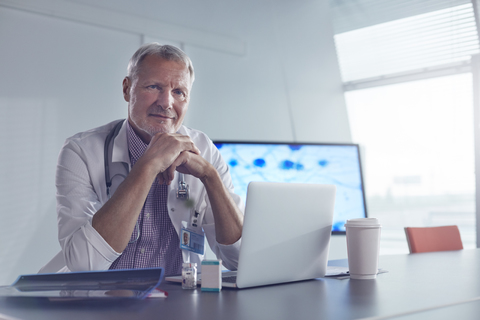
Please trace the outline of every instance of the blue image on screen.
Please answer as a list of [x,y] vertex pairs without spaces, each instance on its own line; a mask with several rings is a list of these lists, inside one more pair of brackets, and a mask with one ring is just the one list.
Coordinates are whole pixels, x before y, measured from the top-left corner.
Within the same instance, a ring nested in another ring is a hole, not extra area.
[[337,188],[332,232],[341,233],[345,232],[344,224],[347,219],[360,218],[366,217],[366,212],[364,192],[358,145],[352,144],[309,144],[222,142],[214,142],[229,167],[235,191],[245,202],[248,184],[252,181],[286,182],[305,183],[334,184]]

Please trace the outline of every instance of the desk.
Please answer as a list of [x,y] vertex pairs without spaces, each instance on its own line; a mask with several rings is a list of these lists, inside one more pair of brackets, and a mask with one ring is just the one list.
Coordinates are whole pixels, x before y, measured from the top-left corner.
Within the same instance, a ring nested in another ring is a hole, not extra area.
[[[70,320],[83,319],[189,319],[273,319],[277,320],[286,319],[292,320],[311,319],[354,319],[368,317],[393,315],[407,311],[426,308],[480,297],[480,249],[406,255],[380,256],[380,267],[390,272],[378,275],[377,280],[351,280],[319,279],[294,283],[241,290],[225,289],[218,293],[184,290],[178,284],[162,283],[161,288],[169,293],[168,298],[154,299],[127,303],[97,302],[55,303],[37,299],[12,300],[4,298],[0,299],[0,313],[24,319],[66,319]],[[476,301],[440,309],[430,310],[424,313],[408,314],[398,319],[451,318],[452,313],[460,319],[474,319],[480,316],[480,301]],[[330,265],[347,266],[347,260],[329,261]]]

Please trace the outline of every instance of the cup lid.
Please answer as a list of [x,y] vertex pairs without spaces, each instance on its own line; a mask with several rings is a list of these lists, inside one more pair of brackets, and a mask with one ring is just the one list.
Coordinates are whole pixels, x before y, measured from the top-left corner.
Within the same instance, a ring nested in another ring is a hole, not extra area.
[[378,219],[374,218],[358,218],[354,219],[350,219],[346,221],[345,226],[346,227],[381,227],[381,225],[379,223]]

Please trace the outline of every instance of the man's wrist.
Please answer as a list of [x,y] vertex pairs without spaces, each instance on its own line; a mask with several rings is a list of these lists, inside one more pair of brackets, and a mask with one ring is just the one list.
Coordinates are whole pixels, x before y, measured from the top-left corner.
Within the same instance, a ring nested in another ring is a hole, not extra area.
[[205,171],[205,174],[200,179],[205,186],[206,187],[208,187],[209,184],[211,184],[220,179],[220,177],[216,169],[209,163]]
[[144,161],[140,157],[139,161],[136,162],[134,166],[132,166],[131,174],[133,174],[139,178],[143,181],[148,181],[147,184],[152,185],[151,184],[157,175],[158,174],[155,167],[151,163]]

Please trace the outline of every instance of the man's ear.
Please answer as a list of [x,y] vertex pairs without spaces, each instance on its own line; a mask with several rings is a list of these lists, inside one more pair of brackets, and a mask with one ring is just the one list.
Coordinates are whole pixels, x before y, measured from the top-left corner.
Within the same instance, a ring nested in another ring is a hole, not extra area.
[[129,77],[125,77],[122,84],[123,86],[123,95],[126,102],[129,102],[130,98],[130,91],[132,83],[131,79]]

